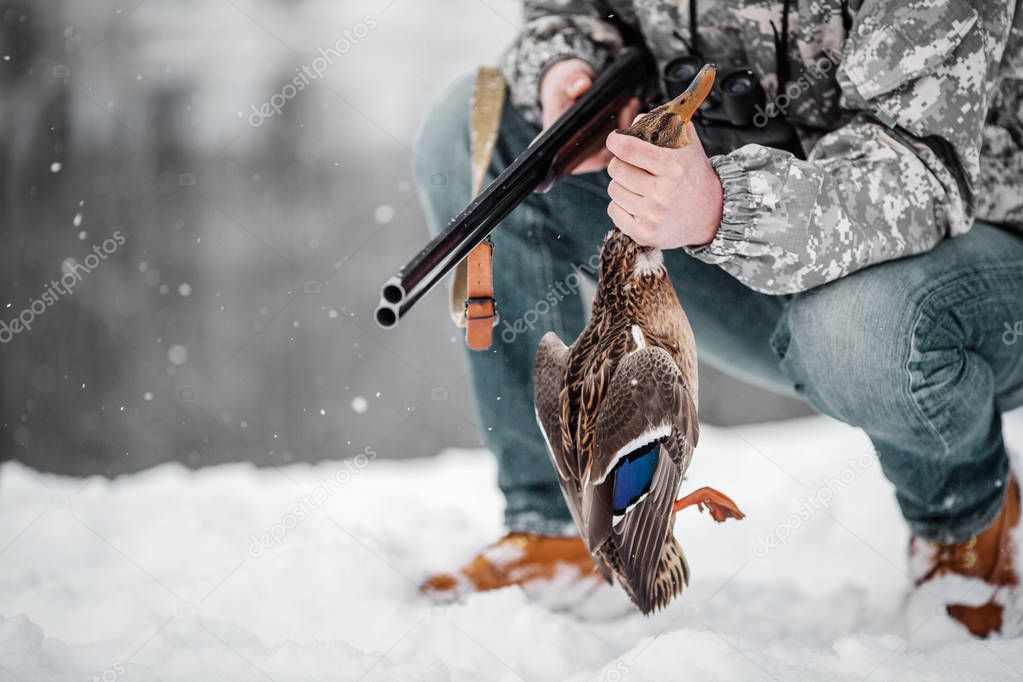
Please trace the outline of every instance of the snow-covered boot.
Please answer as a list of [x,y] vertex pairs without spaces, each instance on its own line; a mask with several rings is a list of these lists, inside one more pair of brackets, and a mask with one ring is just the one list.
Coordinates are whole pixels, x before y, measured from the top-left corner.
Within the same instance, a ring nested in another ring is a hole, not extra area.
[[572,583],[599,579],[592,558],[580,537],[557,537],[520,533],[510,533],[477,554],[471,561],[454,572],[434,575],[425,580],[420,587],[420,592],[437,601],[453,601],[468,593],[492,590],[515,585],[526,587],[532,584],[554,581]]
[[999,514],[988,528],[966,542],[958,544],[943,544],[912,538],[910,542],[910,564],[918,589],[926,583],[937,583],[949,577],[962,577],[974,584],[960,580],[954,581],[954,592],[961,594],[958,598],[942,593],[950,600],[945,606],[948,615],[962,624],[975,636],[983,637],[1002,632],[1007,607],[1019,607],[1020,597],[1019,592],[1018,549],[1014,535],[1019,526],[1021,513],[1019,484],[1015,476],[1010,474],[1005,501]]

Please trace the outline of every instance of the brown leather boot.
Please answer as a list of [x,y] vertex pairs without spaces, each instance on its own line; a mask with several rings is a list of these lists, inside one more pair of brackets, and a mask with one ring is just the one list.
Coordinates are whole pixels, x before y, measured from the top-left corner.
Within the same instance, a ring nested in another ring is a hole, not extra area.
[[592,559],[581,538],[544,536],[522,533],[510,533],[486,548],[454,573],[442,573],[430,577],[420,585],[420,592],[437,601],[453,601],[468,593],[492,590],[515,585],[525,586],[531,583],[563,578],[572,581],[583,581],[598,576]]
[[1016,548],[1011,537],[1012,531],[1019,525],[1021,513],[1019,484],[1014,474],[1010,474],[1003,508],[992,524],[983,532],[961,544],[941,544],[912,538],[910,544],[911,561],[923,561],[928,568],[915,582],[917,587],[942,575],[955,574],[970,578],[977,578],[996,588],[987,602],[978,606],[951,603],[946,605],[947,614],[961,623],[975,636],[985,638],[992,633],[1001,631],[1003,620],[1003,606],[995,598],[1001,590],[1008,591],[1019,585],[1019,575],[1014,565]]

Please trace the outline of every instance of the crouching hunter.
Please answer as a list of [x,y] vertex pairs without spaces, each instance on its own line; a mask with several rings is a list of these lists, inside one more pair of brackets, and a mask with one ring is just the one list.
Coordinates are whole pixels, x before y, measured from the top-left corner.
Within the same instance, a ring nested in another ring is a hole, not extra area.
[[[572,571],[586,581],[594,566],[572,523],[533,412],[531,377],[534,352],[546,331],[574,339],[585,325],[583,300],[561,295],[539,315],[534,309],[558,283],[578,276],[578,265],[590,263],[612,223],[640,244],[661,248],[705,362],[752,382],[793,397],[868,433],[912,533],[910,566],[917,588],[949,576],[975,582],[968,601],[949,600],[947,612],[977,636],[1002,630],[1021,578],[1013,537],[1020,520],[1020,493],[1002,435],[1001,412],[1023,405],[1023,344],[1006,343],[1005,331],[1023,316],[1023,21],[1013,3],[972,0],[764,0],[538,0],[525,2],[526,27],[502,60],[508,90],[489,178],[501,171],[578,98],[626,42],[640,40],[655,58],[662,96],[677,94],[705,61],[719,67],[718,107],[697,121],[687,146],[672,150],[612,132],[602,150],[549,193],[529,197],[494,234],[494,283],[506,325],[495,327],[493,348],[469,356],[486,443],[498,457],[508,533],[459,570],[429,579],[423,589],[453,595],[539,580]],[[469,103],[473,81],[466,77],[448,89],[427,116],[417,141],[417,174],[431,228],[436,233],[471,200]],[[640,111],[635,101],[622,114],[626,122]],[[437,172],[448,176],[446,185],[430,181]]]

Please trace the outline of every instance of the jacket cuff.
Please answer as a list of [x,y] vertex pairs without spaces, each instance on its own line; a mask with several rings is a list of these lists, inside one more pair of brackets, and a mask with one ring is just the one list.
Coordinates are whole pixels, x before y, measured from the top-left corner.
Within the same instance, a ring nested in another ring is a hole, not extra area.
[[751,191],[749,173],[727,155],[719,155],[709,158],[712,166],[720,178],[723,189],[723,207],[721,224],[714,240],[706,245],[685,249],[689,254],[709,263],[721,263],[731,258],[742,243],[746,242],[752,229],[753,221],[757,211],[757,199]]

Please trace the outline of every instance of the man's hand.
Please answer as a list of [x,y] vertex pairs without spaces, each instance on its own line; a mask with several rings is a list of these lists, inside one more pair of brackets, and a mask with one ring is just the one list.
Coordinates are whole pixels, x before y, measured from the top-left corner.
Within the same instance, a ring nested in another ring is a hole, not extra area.
[[639,244],[663,249],[704,245],[714,240],[721,222],[723,206],[723,190],[720,180],[705,153],[694,128],[691,124],[686,128],[689,144],[678,149],[658,147],[635,137],[613,133],[607,138],[607,148],[614,155],[607,169],[612,179],[608,189],[610,199],[608,213],[615,225]]
[[[595,77],[594,71],[585,61],[578,59],[569,59],[553,63],[545,72],[540,84],[540,100],[543,118],[542,122],[544,131],[548,128],[581,96],[590,88]],[[606,148],[581,162],[571,173],[576,174],[598,171],[606,168],[611,158],[611,154]],[[639,111],[639,100],[634,98],[622,111],[619,117],[619,127],[626,127]]]

